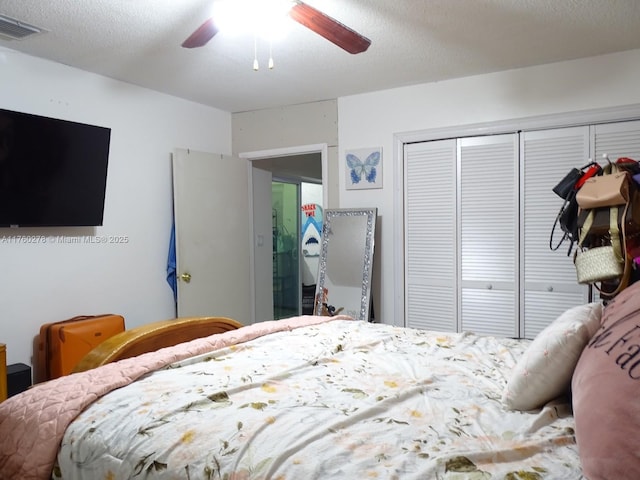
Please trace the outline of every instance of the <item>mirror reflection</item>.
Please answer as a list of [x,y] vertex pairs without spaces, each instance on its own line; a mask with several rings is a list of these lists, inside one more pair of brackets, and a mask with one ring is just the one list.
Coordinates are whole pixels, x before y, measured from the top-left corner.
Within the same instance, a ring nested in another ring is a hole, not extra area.
[[315,296],[314,315],[333,315],[342,314],[349,315],[358,320],[368,321],[370,317],[371,291],[371,277],[373,257],[375,228],[377,208],[367,209],[330,209],[325,211],[322,235],[318,279]]

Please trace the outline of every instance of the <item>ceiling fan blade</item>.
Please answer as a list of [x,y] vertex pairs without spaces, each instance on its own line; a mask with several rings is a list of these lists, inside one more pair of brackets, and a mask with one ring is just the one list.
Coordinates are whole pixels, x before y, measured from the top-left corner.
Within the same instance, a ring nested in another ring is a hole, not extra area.
[[209,18],[197,29],[182,43],[182,47],[189,48],[203,47],[207,43],[218,33],[218,29],[214,23],[213,18]]
[[371,43],[369,39],[356,32],[333,18],[314,8],[300,1],[296,0],[295,4],[289,12],[290,17],[297,22],[308,28],[351,54],[355,54],[363,52],[367,50]]

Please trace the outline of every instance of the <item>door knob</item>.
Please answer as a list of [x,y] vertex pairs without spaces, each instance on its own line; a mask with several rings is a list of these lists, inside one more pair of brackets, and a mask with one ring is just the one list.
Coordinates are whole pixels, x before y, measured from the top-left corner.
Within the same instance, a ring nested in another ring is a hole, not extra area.
[[180,275],[180,279],[184,281],[185,283],[189,283],[191,279],[191,275],[188,273],[184,273]]

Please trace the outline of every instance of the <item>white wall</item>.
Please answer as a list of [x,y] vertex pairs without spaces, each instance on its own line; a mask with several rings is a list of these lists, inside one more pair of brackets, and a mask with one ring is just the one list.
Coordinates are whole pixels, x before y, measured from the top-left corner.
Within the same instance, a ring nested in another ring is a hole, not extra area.
[[[395,178],[396,163],[403,161],[395,150],[394,135],[400,133],[460,126],[576,111],[636,104],[640,103],[640,50],[536,67],[388,90],[346,97],[338,98],[339,136],[339,170],[340,208],[378,207],[379,220],[376,238],[373,282],[376,321],[401,324],[403,319],[394,317],[394,273],[394,247],[404,240],[394,236],[394,217],[400,211],[395,203],[394,184],[403,180]],[[383,147],[383,189],[345,191],[344,150],[377,146]]]
[[337,105],[336,99],[253,111],[236,113],[232,114],[232,127],[233,153],[238,155],[243,153],[320,144],[327,144],[327,172],[324,172],[324,187],[327,191],[327,205],[322,205],[326,208],[338,208],[339,198],[337,167],[338,124]]
[[[170,154],[176,146],[226,154],[231,154],[231,115],[225,112],[5,49],[0,49],[0,108],[20,111],[108,127],[112,128],[104,220],[104,226],[95,228],[0,229],[0,343],[7,343],[7,363],[31,363],[33,339],[43,323],[56,321],[78,315],[112,312],[125,315],[127,328],[175,316],[172,292],[165,279],[167,254],[172,214],[172,195]],[[127,236],[128,242],[123,244],[68,244],[58,243],[34,244],[16,243],[16,235],[60,235],[65,237],[107,235]]]

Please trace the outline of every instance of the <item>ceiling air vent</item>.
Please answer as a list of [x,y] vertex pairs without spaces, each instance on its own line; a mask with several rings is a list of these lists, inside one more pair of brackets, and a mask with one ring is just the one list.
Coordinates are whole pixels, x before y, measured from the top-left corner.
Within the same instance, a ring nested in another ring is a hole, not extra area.
[[45,30],[3,15],[0,15],[0,37],[2,37],[11,40],[20,40],[32,35],[41,33]]

